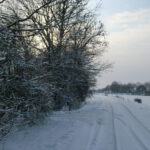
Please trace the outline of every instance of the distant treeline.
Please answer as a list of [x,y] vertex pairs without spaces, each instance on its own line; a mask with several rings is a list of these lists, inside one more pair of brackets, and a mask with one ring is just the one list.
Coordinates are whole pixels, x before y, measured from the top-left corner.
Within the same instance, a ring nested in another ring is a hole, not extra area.
[[130,83],[124,84],[114,81],[116,82],[112,82],[112,84],[105,87],[105,88],[98,90],[96,91],[99,92],[114,93],[122,93],[135,94],[146,95],[150,95],[150,82],[144,83],[143,84],[139,83]]

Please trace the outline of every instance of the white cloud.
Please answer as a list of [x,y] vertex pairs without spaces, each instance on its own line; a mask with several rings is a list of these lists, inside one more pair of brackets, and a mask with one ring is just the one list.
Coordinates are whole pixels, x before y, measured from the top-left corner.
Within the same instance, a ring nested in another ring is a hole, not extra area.
[[138,24],[150,24],[150,9],[139,9],[141,10],[132,11],[128,11],[116,14],[112,16],[108,19],[106,24],[108,25],[109,29],[113,30],[115,29],[119,30],[117,29],[123,29],[127,28],[131,26],[134,26]]

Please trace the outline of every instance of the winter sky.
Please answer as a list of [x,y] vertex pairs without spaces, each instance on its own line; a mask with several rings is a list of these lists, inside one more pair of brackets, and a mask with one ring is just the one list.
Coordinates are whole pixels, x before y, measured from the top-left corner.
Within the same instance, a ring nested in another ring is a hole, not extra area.
[[[102,0],[101,9],[98,10],[101,18],[105,25],[105,28],[108,34],[107,39],[109,46],[107,51],[105,54],[105,59],[109,61],[114,63],[113,68],[108,72],[102,75],[102,77],[98,79],[98,87],[103,87],[108,84],[109,84],[113,81],[118,81],[123,83],[134,82],[143,82],[150,81],[150,0]],[[99,0],[91,0],[90,6],[93,6],[99,2]]]

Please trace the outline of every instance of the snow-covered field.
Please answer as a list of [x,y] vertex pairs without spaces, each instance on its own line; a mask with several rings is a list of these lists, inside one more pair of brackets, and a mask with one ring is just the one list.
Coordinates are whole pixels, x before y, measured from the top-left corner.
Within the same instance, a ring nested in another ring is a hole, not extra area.
[[0,150],[150,150],[150,97],[140,97],[143,103],[139,104],[134,102],[134,98],[139,98],[139,96],[117,95],[110,95],[106,96],[102,94],[95,94],[93,97],[87,100],[87,104],[79,110],[68,112],[55,112],[51,117],[47,117],[46,121],[37,126],[35,126],[23,130],[11,135],[4,140],[0,142]]

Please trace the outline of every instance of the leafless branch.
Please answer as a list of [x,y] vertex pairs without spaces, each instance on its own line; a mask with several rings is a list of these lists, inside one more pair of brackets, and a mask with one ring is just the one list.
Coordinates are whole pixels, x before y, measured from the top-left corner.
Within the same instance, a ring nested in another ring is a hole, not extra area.
[[5,1],[7,0],[1,0],[0,3],[1,4]]
[[30,15],[23,19],[20,19],[7,26],[7,28],[9,28],[15,25],[20,22],[23,22],[31,18],[34,14],[38,13],[41,9],[45,7],[51,3],[56,1],[57,0],[52,0],[50,1],[49,1],[38,8],[31,13]]

